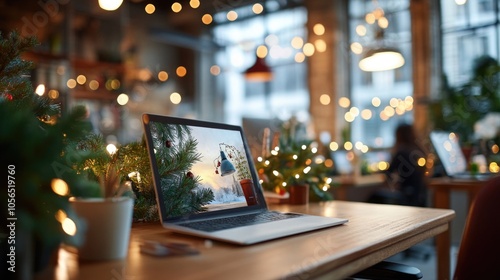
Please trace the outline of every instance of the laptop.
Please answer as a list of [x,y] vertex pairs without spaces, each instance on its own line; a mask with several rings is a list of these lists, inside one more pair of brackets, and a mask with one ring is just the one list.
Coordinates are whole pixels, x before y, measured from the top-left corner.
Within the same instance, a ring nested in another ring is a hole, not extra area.
[[339,225],[346,223],[348,219],[309,215],[298,213],[287,213],[272,211],[268,209],[250,153],[241,127],[231,125],[149,114],[143,114],[143,123],[148,151],[153,174],[155,192],[161,221],[165,228],[177,232],[236,244],[247,245],[301,233]]
[[472,174],[467,168],[468,164],[466,159],[459,144],[458,137],[453,133],[445,131],[432,131],[430,134],[430,139],[435,151],[441,162],[446,175],[452,178],[461,179],[477,179],[486,180],[492,177],[493,173],[476,173]]

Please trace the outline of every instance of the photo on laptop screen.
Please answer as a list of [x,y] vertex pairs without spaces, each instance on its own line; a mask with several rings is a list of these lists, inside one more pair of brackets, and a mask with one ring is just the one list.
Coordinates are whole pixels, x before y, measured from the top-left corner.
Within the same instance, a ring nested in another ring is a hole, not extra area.
[[157,167],[161,183],[161,189],[164,211],[168,218],[186,216],[196,213],[230,209],[248,206],[257,204],[257,198],[241,134],[239,131],[178,124],[169,124],[151,121],[150,125],[151,135]]

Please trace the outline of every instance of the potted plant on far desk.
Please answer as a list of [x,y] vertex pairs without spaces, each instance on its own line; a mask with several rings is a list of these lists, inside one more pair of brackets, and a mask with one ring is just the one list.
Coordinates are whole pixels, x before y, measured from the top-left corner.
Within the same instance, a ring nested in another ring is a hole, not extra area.
[[101,187],[101,197],[85,198],[71,197],[70,202],[77,215],[84,220],[86,229],[83,243],[78,249],[79,260],[105,260],[122,259],[127,256],[132,219],[134,202],[131,182],[124,180],[120,173],[120,155],[115,146],[109,145],[105,148],[104,141],[101,135],[91,135],[76,144],[76,149],[82,151],[83,160],[74,167],[77,171],[88,176],[90,180],[98,181]]

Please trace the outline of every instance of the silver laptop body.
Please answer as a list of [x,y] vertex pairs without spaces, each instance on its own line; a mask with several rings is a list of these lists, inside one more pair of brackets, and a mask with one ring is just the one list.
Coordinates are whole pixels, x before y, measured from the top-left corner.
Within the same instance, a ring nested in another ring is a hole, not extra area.
[[[172,231],[238,244],[251,244],[346,223],[348,219],[317,216],[294,213],[278,213],[268,210],[254,165],[241,127],[231,125],[148,114],[143,114],[143,124],[154,181],[154,185],[160,217],[163,226]],[[257,222],[250,225],[231,227],[232,221],[248,217],[275,216],[280,216],[278,220],[266,222]],[[222,219],[222,229],[212,226],[220,224]]]

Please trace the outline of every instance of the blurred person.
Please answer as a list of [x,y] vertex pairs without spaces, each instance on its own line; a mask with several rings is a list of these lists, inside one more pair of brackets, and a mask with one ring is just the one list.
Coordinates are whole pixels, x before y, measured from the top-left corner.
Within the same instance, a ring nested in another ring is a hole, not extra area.
[[409,124],[401,124],[396,128],[395,135],[395,143],[392,149],[390,165],[385,172],[386,176],[386,184],[390,189],[380,190],[376,192],[370,197],[369,202],[378,203],[396,204],[422,207],[426,206],[427,194],[425,167],[425,161],[427,154],[424,148],[419,144],[419,140],[415,133],[413,126]]

